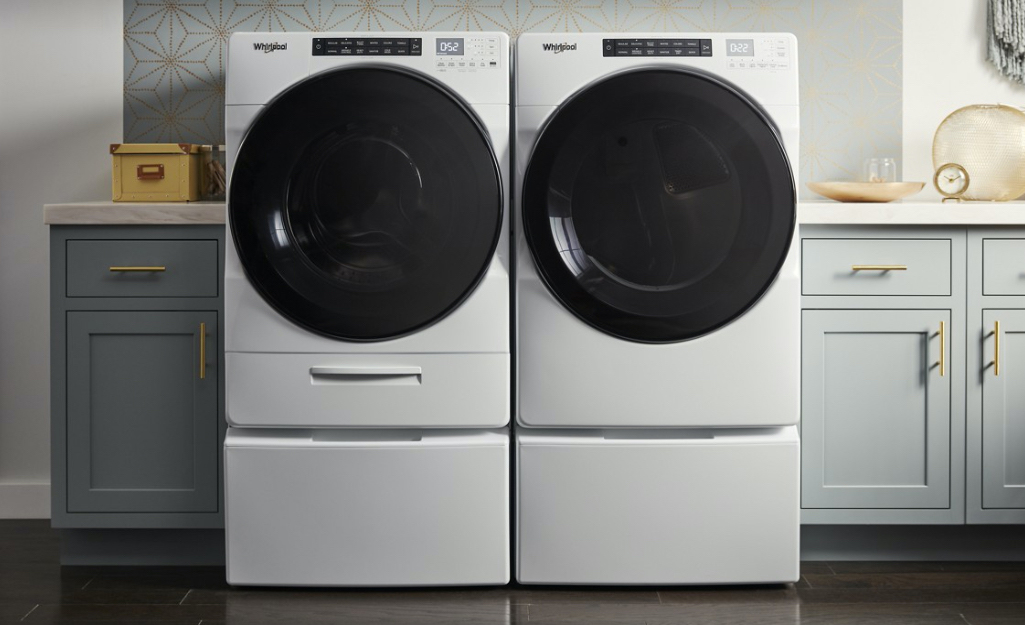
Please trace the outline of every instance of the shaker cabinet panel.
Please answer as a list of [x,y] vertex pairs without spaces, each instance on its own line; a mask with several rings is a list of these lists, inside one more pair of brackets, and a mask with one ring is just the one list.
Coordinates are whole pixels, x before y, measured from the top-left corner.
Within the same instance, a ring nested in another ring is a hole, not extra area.
[[951,315],[949,310],[807,310],[803,312],[802,396],[802,508],[851,509],[943,509],[951,506],[950,467],[951,391],[950,330]]
[[219,293],[218,256],[218,240],[68,240],[67,245],[67,297],[217,297]]
[[983,261],[982,268],[983,279],[982,284],[983,295],[990,296],[998,296],[1002,295],[1017,296],[1025,295],[1025,239],[997,238],[988,238],[982,240]]
[[67,512],[217,512],[219,507],[218,470],[219,457],[217,344],[217,311],[68,311],[67,316]]
[[990,309],[982,311],[983,326],[982,395],[982,505],[983,509],[1025,508],[1025,310]]
[[952,248],[951,241],[946,239],[880,239],[858,238],[805,238],[802,242],[802,293],[806,295],[843,296],[949,296],[951,292],[951,266]]

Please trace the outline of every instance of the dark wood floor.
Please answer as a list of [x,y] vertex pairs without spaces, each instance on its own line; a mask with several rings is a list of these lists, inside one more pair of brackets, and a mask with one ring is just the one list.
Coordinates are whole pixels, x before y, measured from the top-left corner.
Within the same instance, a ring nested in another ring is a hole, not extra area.
[[697,623],[750,625],[803,624],[1025,625],[1025,563],[939,563],[809,562],[804,564],[799,584],[750,588],[602,588],[510,587],[439,590],[234,590],[225,585],[223,567],[174,568],[60,567],[57,563],[57,539],[45,521],[0,521],[0,623],[148,623],[204,625],[219,623],[425,623],[508,624],[532,622],[643,625]]

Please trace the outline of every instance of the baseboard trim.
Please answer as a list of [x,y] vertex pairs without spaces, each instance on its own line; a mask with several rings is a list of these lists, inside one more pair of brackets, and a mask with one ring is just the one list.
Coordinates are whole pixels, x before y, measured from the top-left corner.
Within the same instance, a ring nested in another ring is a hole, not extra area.
[[801,560],[868,561],[1025,561],[1025,532],[1020,525],[807,525],[801,527]]
[[60,561],[62,565],[105,565],[128,566],[136,565],[193,566],[225,565],[225,535],[223,529],[61,529],[60,534]]
[[50,482],[0,482],[0,519],[49,519],[51,514],[50,489]]

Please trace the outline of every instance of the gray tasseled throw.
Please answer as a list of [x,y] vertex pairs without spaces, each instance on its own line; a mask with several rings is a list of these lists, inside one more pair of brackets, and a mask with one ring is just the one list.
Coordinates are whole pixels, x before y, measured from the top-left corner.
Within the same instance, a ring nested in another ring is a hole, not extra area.
[[989,60],[1006,76],[1020,83],[1025,83],[1025,0],[989,0],[988,22],[989,26]]

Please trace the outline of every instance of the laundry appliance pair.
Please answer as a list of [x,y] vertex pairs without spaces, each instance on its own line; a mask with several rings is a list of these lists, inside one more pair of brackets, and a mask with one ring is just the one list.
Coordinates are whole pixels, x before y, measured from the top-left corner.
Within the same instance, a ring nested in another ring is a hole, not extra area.
[[229,176],[226,276],[226,387],[229,427],[225,449],[228,582],[241,585],[471,585],[507,583],[512,569],[523,583],[731,583],[792,581],[797,578],[798,502],[798,292],[794,177],[798,126],[796,40],[787,34],[635,34],[521,35],[513,64],[505,33],[239,33],[229,43],[226,120]]

